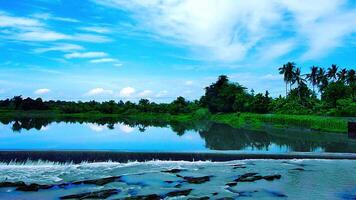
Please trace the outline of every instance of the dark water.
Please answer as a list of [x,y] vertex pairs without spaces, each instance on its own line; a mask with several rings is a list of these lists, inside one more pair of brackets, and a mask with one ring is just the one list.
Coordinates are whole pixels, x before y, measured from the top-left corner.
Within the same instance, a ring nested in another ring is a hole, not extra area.
[[52,120],[40,118],[25,118],[21,119],[2,119],[0,125],[0,150],[99,150],[141,152],[241,152],[266,153],[311,152],[329,152],[356,153],[356,140],[349,139],[346,134],[322,133],[316,132],[298,127],[291,127],[287,129],[279,129],[275,128],[271,125],[264,125],[260,130],[239,129],[233,128],[227,125],[209,122],[187,123],[172,123],[168,124],[164,122],[154,121],[133,121],[117,120],[109,118],[105,118],[93,120],[86,120],[70,119]]

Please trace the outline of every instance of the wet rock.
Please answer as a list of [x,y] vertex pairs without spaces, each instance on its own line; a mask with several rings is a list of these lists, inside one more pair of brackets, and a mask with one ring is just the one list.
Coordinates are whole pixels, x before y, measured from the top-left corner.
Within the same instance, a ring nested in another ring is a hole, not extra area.
[[265,191],[274,197],[286,197],[288,196],[284,194],[276,191]]
[[182,196],[186,196],[190,194],[192,190],[193,189],[188,189],[184,190],[178,190],[167,193],[166,196],[171,197]]
[[233,190],[235,189],[228,187],[230,188],[226,188],[226,190],[232,193],[238,194],[239,197],[252,197],[252,194],[258,192],[257,190],[249,191],[243,191]]
[[179,176],[177,177],[182,177],[185,181],[191,184],[200,184],[210,181],[210,176],[195,177],[183,176],[185,177]]
[[88,180],[73,182],[73,184],[92,184],[100,186],[102,186],[112,182],[119,181],[121,177],[122,176],[113,176],[111,177],[102,178],[98,179]]
[[104,190],[92,192],[78,194],[63,196],[59,198],[61,199],[105,199],[111,196],[119,193],[120,191],[116,189],[107,189],[109,190]]
[[182,169],[170,169],[168,170],[164,170],[160,172],[169,173],[178,173],[186,170]]
[[270,175],[264,176],[256,175],[259,173],[248,173],[244,174],[240,176],[238,177],[240,178],[235,179],[234,182],[255,182],[255,181],[263,179],[268,181],[272,181],[276,179],[280,179],[281,177],[281,175]]
[[295,168],[290,170],[297,171],[305,171],[305,169],[303,168]]
[[128,197],[124,198],[124,200],[158,200],[162,199],[159,195],[155,194],[150,194],[148,195],[143,195]]
[[203,196],[205,197],[196,197],[188,198],[188,200],[207,200],[211,199],[207,196]]
[[182,183],[181,185],[180,183],[174,186],[176,188],[181,188],[182,187]]
[[224,185],[226,185],[232,187],[232,186],[236,186],[237,184],[237,182],[229,182]]
[[21,181],[17,181],[19,182],[0,182],[0,187],[16,187],[25,186],[27,185],[23,182]]
[[276,179],[280,179],[281,177],[281,175],[269,175],[267,176],[263,176],[263,180],[264,179],[268,181],[272,181]]
[[212,195],[215,196],[219,194],[218,192],[213,192]]
[[42,185],[34,183],[31,183],[33,184],[19,186],[15,189],[18,191],[38,191],[40,189],[48,189],[53,187],[53,185]]
[[175,182],[176,181],[163,181],[166,183],[171,184]]
[[258,175],[257,177],[257,173],[247,173],[240,176],[240,177],[233,181],[238,182],[253,182],[259,180],[260,180],[264,177]]
[[233,167],[233,169],[243,169],[248,167],[245,166],[235,166],[237,167]]
[[234,167],[233,168],[233,169],[246,168],[248,168],[242,164],[234,164],[230,166]]

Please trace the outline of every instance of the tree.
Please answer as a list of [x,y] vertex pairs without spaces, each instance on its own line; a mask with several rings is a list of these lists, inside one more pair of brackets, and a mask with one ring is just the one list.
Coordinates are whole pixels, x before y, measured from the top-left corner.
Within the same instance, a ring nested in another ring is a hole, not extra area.
[[312,66],[311,69],[311,71],[309,75],[308,73],[306,77],[312,85],[313,89],[313,93],[315,92],[314,87],[315,89],[315,85],[317,85],[318,81],[317,82],[318,71],[318,67],[314,66]]
[[347,72],[346,81],[350,86],[353,82],[354,84],[356,79],[355,75],[355,71],[354,69],[351,69]]
[[345,82],[346,80],[347,71],[345,68],[341,70],[337,73],[338,81]]
[[324,92],[322,95],[322,100],[324,100],[327,105],[327,106],[335,108],[336,106],[337,100],[341,99],[345,99],[351,97],[351,94],[352,92],[350,87],[346,85],[341,82],[332,82],[326,87]]
[[230,83],[226,75],[221,75],[216,82],[205,88],[205,95],[201,99],[201,103],[208,108],[210,112],[214,113],[221,112],[232,112],[236,110],[236,109],[240,110],[243,101],[239,101],[245,99],[245,96],[247,96],[246,88],[242,86],[237,83]]
[[305,82],[305,81],[302,76],[301,73],[300,67],[299,69],[298,67],[294,73],[293,72],[292,84],[297,83],[298,95],[300,100],[300,90],[299,90],[301,85],[306,85]]
[[327,86],[328,84],[328,79],[326,75],[325,74],[325,70],[323,68],[319,68],[317,77],[317,81],[320,93],[322,93]]
[[338,69],[337,65],[333,64],[332,65],[332,66],[327,69],[327,76],[328,78],[334,80],[335,82],[336,78],[336,77]]
[[295,66],[295,63],[293,62],[289,62],[283,65],[283,66],[279,68],[279,73],[282,74],[283,74],[285,85],[286,83],[286,97],[288,92],[287,89],[287,85],[291,83],[293,79],[293,75]]

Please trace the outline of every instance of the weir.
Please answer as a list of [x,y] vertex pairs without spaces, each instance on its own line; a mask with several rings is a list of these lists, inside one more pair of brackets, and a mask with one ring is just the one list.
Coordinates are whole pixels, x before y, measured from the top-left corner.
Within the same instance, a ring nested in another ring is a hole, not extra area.
[[220,162],[236,160],[253,159],[343,159],[356,160],[356,154],[348,153],[287,153],[273,154],[267,153],[263,154],[245,153],[213,153],[165,152],[123,152],[101,151],[0,151],[0,162],[4,162],[6,163],[13,162],[40,161],[45,161],[65,163],[72,162],[72,163],[91,162],[106,162],[104,161],[123,162],[137,161],[141,162],[153,160],[174,161],[209,161]]

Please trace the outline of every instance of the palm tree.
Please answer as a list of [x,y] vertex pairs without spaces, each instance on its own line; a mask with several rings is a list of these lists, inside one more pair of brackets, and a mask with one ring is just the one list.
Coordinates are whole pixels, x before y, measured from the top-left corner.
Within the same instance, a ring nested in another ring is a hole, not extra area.
[[355,82],[356,77],[355,76],[355,70],[353,69],[351,69],[347,72],[346,81],[349,85]]
[[333,65],[326,70],[328,70],[327,74],[328,78],[335,80],[336,80],[336,76],[338,68],[337,65],[333,64],[331,64]]
[[319,89],[320,92],[322,92],[328,84],[328,79],[326,75],[324,74],[326,74],[324,69],[323,68],[319,68],[317,76],[317,82]]
[[288,92],[287,90],[287,86],[289,82],[291,88],[291,83],[293,79],[293,75],[295,66],[295,63],[291,62],[289,62],[283,65],[283,66],[279,68],[279,74],[283,74],[284,78],[284,81],[286,85],[286,97]]
[[304,75],[301,75],[301,68],[300,70],[299,66],[293,74],[292,84],[297,83],[297,86],[299,99],[301,99],[300,90],[300,86],[304,84],[305,86],[305,80],[302,76]]
[[343,69],[337,73],[338,81],[340,81],[344,83],[346,79],[347,71],[345,68]]
[[309,80],[313,87],[313,94],[314,92],[314,88],[316,84],[317,86],[317,79],[318,71],[318,67],[314,66],[313,67],[312,65],[310,74],[308,74],[307,73],[306,78]]

